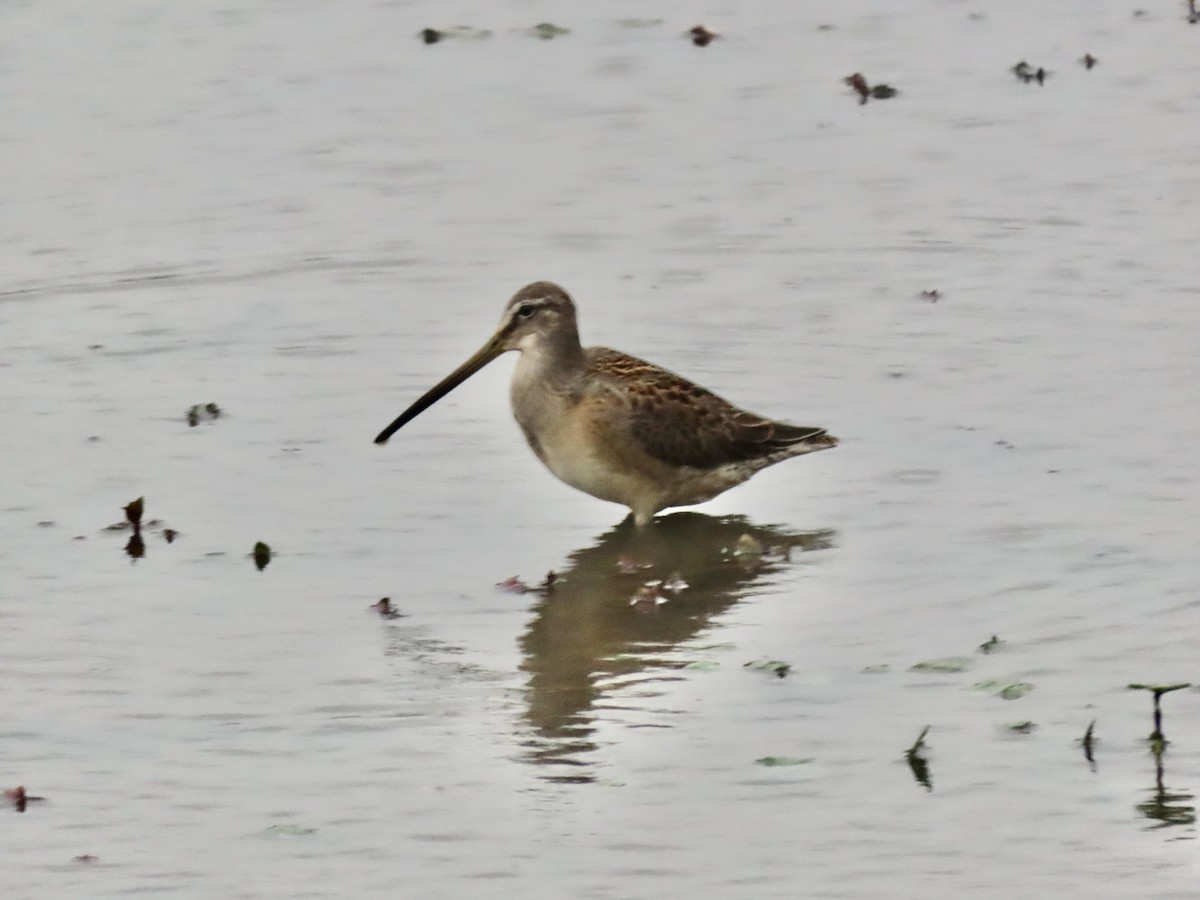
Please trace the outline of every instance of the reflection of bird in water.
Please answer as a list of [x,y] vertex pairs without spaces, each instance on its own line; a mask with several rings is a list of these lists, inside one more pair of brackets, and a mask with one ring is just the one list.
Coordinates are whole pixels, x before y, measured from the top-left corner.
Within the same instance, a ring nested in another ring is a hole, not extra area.
[[512,350],[522,353],[510,386],[513,413],[535,455],[562,481],[588,494],[629,507],[638,526],[648,523],[661,509],[702,503],[741,483],[760,470],[788,458],[836,446],[838,442],[822,428],[789,425],[738,408],[705,389],[662,368],[611,349],[580,346],[574,304],[562,287],[539,281],[519,290],[507,304],[498,329],[481,349],[421,397],[376,437],[376,443],[386,443],[392,434],[502,353]]
[[[679,657],[679,647],[718,624],[716,619],[770,575],[792,562],[792,552],[824,549],[832,545],[833,531],[797,533],[747,523],[742,517],[715,518],[686,512],[663,517],[652,530],[638,529],[626,521],[601,537],[595,545],[572,553],[568,565],[534,607],[534,618],[520,642],[524,658],[522,669],[529,673],[527,718],[533,732],[527,744],[531,761],[556,767],[549,777],[572,782],[592,780],[586,753],[596,748],[592,738],[599,709],[612,709],[628,687],[671,679],[670,673],[686,663]],[[670,581],[675,575],[688,586],[677,593],[665,592],[665,604],[631,603],[647,580]]]

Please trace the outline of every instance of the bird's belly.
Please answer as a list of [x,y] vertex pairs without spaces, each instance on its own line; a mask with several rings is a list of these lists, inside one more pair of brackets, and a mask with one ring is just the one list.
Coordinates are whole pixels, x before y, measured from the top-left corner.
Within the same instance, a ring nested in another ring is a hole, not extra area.
[[623,471],[613,466],[585,435],[571,433],[575,429],[554,429],[536,434],[526,431],[526,437],[532,449],[546,468],[560,480],[578,490],[600,499],[629,505],[642,488],[641,481],[634,473]]

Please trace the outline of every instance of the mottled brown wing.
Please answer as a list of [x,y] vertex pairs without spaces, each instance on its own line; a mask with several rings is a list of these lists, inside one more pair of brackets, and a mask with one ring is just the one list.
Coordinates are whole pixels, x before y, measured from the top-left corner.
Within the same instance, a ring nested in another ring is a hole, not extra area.
[[671,465],[708,469],[724,464],[766,458],[804,443],[830,447],[837,441],[826,436],[824,428],[795,426],[769,420],[738,408],[711,392],[671,372],[641,360],[607,348],[591,348],[587,351],[593,370],[607,377],[611,387],[623,397],[628,405],[633,437],[647,454]]

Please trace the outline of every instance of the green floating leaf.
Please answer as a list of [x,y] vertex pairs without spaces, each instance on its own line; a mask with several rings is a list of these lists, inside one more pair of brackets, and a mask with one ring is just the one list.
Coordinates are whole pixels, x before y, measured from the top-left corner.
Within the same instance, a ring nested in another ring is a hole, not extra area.
[[970,666],[970,660],[963,657],[949,657],[941,659],[923,661],[912,666],[910,670],[915,671],[926,671],[942,673],[956,673],[965,671]]
[[289,824],[274,824],[265,829],[265,833],[272,835],[285,836],[303,836],[312,834],[316,832],[317,828],[306,827]]
[[877,664],[873,665],[869,665],[860,670],[862,674],[884,674],[890,672],[891,668],[889,664]]
[[1010,723],[1005,726],[1006,730],[1016,733],[1023,734],[1029,734],[1037,728],[1036,724],[1028,720]]
[[721,668],[718,662],[710,660],[697,660],[688,663],[683,667],[685,670],[702,671],[711,671]]
[[569,34],[570,30],[553,24],[548,22],[542,22],[533,27],[530,32],[533,36],[543,40],[548,40]]
[[1001,699],[1008,700],[1014,700],[1020,698],[1033,691],[1034,687],[1031,683],[1025,682],[1014,682],[1001,689],[998,695]]
[[756,764],[766,767],[787,767],[804,765],[813,762],[813,757],[806,758],[782,756],[766,756],[755,760]]
[[1027,682],[1012,682],[996,679],[990,679],[974,684],[975,689],[992,693],[1004,700],[1014,700],[1022,697],[1034,690],[1034,685]]
[[743,667],[757,670],[766,671],[776,675],[781,678],[786,676],[789,672],[791,668],[790,664],[783,661],[770,659],[762,659],[745,663]]
[[1159,695],[1180,690],[1192,687],[1191,683],[1182,683],[1167,685],[1157,685],[1137,683],[1132,683],[1128,685],[1128,689],[1147,690]]

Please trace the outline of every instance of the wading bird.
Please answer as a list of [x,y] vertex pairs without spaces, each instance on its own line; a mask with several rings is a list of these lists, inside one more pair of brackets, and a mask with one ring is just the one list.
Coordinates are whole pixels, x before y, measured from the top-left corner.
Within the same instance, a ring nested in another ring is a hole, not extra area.
[[498,330],[474,355],[417,400],[374,439],[384,445],[395,432],[501,354],[513,350],[521,352],[511,385],[512,412],[533,452],[554,475],[567,484],[597,498],[628,506],[637,525],[646,525],[659,510],[702,503],[749,479],[754,473],[785,459],[836,446],[838,441],[822,428],[785,424],[742,410],[707,390],[667,370],[612,349],[580,346],[575,305],[564,289],[550,282],[537,282],[520,289],[506,305]]

